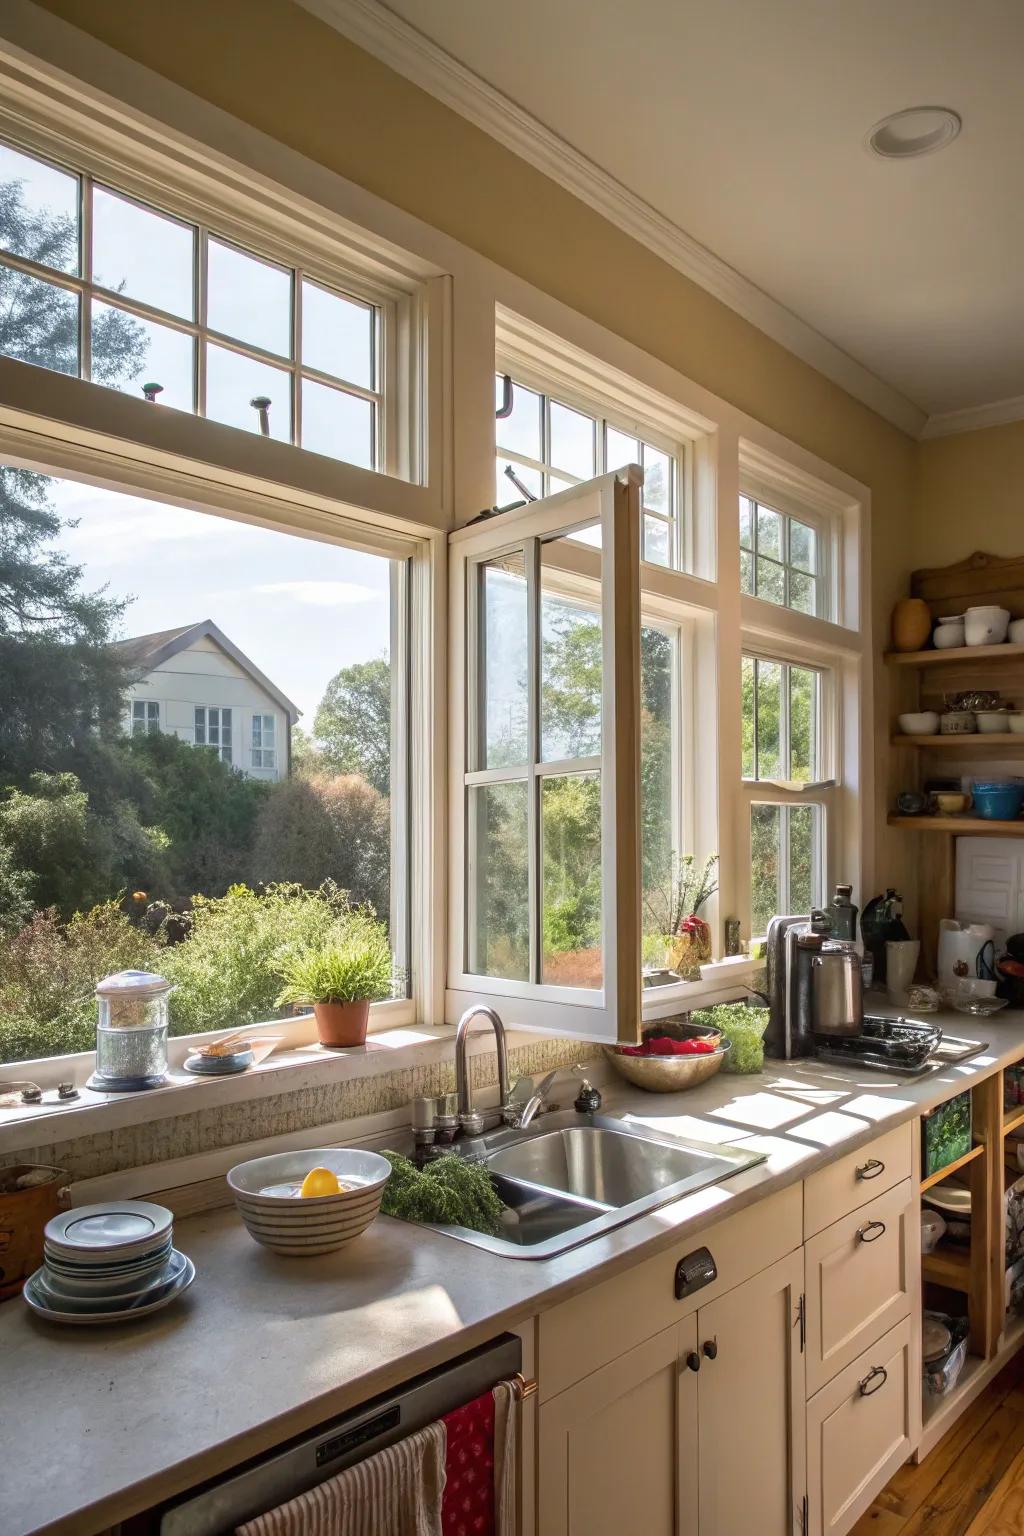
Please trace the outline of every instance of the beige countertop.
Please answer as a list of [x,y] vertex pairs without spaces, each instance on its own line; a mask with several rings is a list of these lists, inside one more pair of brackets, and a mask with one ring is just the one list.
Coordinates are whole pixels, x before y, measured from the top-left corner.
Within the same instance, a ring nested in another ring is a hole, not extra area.
[[689,1240],[708,1224],[782,1188],[1024,1054],[1024,1012],[1007,1012],[987,1021],[953,1013],[936,1016],[948,1033],[988,1041],[981,1057],[913,1080],[807,1062],[769,1062],[760,1077],[719,1076],[687,1095],[655,1096],[630,1090],[606,1099],[606,1108],[675,1135],[758,1146],[767,1153],[767,1162],[546,1262],[507,1259],[425,1229],[381,1218],[348,1250],[314,1259],[283,1259],[252,1243],[233,1210],[220,1210],[178,1222],[174,1241],[196,1264],[197,1280],[189,1293],[162,1313],[129,1325],[92,1329],[60,1328],[37,1321],[17,1298],[0,1306],[0,1358],[4,1393],[0,1517],[1,1536],[47,1533],[86,1536],[222,1471],[477,1344],[633,1262]]

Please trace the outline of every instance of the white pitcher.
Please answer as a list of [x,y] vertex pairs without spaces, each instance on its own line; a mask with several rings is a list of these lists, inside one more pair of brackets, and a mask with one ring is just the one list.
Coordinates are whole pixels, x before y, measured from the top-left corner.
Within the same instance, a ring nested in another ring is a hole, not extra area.
[[991,975],[994,950],[994,928],[984,924],[970,924],[964,927],[954,919],[942,919],[939,924],[938,963],[938,977],[940,984],[952,984],[962,979]]

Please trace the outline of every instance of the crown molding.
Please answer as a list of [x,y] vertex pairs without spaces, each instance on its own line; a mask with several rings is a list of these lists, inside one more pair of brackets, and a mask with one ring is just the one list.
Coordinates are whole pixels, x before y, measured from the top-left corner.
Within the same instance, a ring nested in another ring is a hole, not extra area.
[[500,142],[803,361],[913,438],[920,435],[928,419],[924,411],[690,236],[685,231],[378,0],[298,0],[304,8]]
[[934,439],[1008,424],[1024,420],[1024,394],[978,406],[970,407],[929,416],[920,434],[923,439]]

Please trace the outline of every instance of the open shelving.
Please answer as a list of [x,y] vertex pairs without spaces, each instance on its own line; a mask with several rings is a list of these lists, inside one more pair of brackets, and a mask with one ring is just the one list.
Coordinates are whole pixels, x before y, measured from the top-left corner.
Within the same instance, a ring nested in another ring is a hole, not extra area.
[[1024,645],[1005,642],[997,645],[923,650],[908,652],[888,651],[883,654],[887,664],[899,667],[926,667],[995,661],[1024,660]]

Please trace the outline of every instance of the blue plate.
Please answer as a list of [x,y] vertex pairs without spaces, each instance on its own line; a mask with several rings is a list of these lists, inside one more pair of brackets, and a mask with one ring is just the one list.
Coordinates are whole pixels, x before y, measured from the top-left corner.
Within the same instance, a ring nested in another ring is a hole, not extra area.
[[232,1075],[246,1070],[254,1062],[254,1051],[249,1048],[240,1052],[219,1056],[212,1056],[196,1053],[188,1057],[184,1063],[184,1070],[197,1075]]

